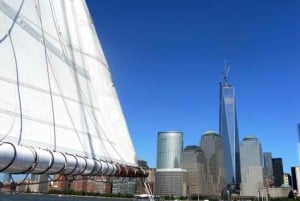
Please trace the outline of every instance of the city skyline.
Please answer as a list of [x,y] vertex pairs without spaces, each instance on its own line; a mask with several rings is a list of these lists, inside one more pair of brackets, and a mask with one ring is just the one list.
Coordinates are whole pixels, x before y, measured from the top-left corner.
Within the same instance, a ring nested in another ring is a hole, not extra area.
[[202,133],[209,129],[218,130],[218,83],[223,70],[223,63],[225,58],[231,67],[229,74],[229,82],[235,86],[237,92],[236,96],[238,116],[239,142],[244,136],[251,135],[257,136],[262,145],[263,152],[272,152],[273,158],[282,158],[285,172],[290,172],[290,167],[299,165],[297,153],[297,127],[300,111],[299,80],[300,46],[298,37],[300,30],[298,23],[300,2],[296,1],[283,2],[279,1],[225,1],[196,1],[192,0],[188,2],[174,1],[140,1],[130,0],[125,2],[116,0],[105,2],[87,1],[102,46],[107,59],[137,154],[138,159],[147,160],[150,167],[156,167],[156,142],[157,132],[173,130],[183,131],[184,137],[184,145],[198,144]]

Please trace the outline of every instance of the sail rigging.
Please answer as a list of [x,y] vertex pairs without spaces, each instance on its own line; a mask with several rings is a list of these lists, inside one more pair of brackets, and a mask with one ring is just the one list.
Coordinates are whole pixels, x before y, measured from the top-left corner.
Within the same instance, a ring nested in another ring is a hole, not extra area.
[[136,155],[122,110],[107,62],[87,7],[85,0],[50,0],[46,1],[32,0],[0,0],[0,92],[0,171],[11,173],[57,174],[74,175],[107,175],[144,177],[148,174],[137,166]]

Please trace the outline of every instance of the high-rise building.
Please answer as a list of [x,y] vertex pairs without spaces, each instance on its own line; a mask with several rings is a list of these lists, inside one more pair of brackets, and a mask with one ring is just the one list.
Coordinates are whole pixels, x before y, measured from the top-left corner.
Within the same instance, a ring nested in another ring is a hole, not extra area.
[[183,151],[182,153],[181,160],[181,167],[186,170],[187,170],[188,178],[188,182],[189,190],[188,194],[193,197],[199,195],[203,195],[208,194],[206,187],[207,187],[206,176],[205,172],[206,170],[206,163],[204,153],[200,147],[195,145],[190,145],[192,146],[186,146]]
[[257,196],[257,193],[264,189],[264,181],[263,166],[262,149],[261,144],[256,137],[252,136],[247,136],[245,137],[244,137],[240,145],[241,168],[241,192],[240,190],[241,195],[248,196]]
[[181,169],[180,164],[181,160],[181,156],[183,149],[183,133],[176,131],[169,131],[165,132],[158,132],[157,149],[157,165],[155,183],[155,195],[167,195],[186,196],[188,191],[187,180],[187,170]]
[[283,183],[283,176],[284,178],[283,167],[282,158],[272,158],[273,173],[274,179],[274,187],[280,187]]
[[300,196],[300,168],[299,166],[297,167],[291,167],[291,171],[292,183],[292,187],[295,192],[296,190],[297,196],[297,197]]
[[206,187],[208,191],[211,195],[219,195],[222,189],[226,187],[227,181],[226,183],[226,178],[224,164],[224,153],[223,144],[221,136],[214,131],[212,130],[207,130],[201,137],[200,146],[203,151],[204,151],[205,155],[207,168],[206,173]]
[[219,128],[219,132],[222,137],[224,146],[224,158],[226,171],[227,183],[232,184],[238,188],[241,180],[240,169],[240,160],[239,139],[237,121],[236,103],[235,96],[235,91],[234,87],[227,82],[227,76],[225,73],[224,79],[224,83],[220,82],[220,93]]
[[272,157],[272,153],[270,152],[264,152],[263,155],[263,162],[264,170],[265,180],[266,186],[270,187],[273,186],[274,181],[273,180],[273,174]]
[[157,147],[157,169],[174,168],[180,168],[180,159],[183,148],[183,133],[178,131],[168,131],[166,132],[159,132],[158,134]]

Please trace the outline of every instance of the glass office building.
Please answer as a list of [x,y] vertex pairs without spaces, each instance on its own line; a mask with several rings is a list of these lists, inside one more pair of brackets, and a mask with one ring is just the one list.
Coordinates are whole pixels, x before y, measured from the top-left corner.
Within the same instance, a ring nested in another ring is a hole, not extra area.
[[157,142],[157,162],[156,167],[157,165],[155,180],[155,192],[153,192],[157,195],[169,195],[182,196],[186,196],[188,192],[187,179],[187,171],[180,168],[181,156],[183,149],[183,133],[178,131],[167,131],[165,132],[159,132]]
[[180,162],[181,154],[183,150],[183,133],[178,131],[168,131],[164,132],[160,132],[158,133],[157,146],[157,169],[174,168],[180,168]]
[[224,145],[224,158],[226,173],[226,179],[228,184],[233,184],[234,186],[239,185],[241,180],[240,171],[240,159],[239,140],[237,122],[236,108],[235,97],[235,88],[226,82],[224,83],[220,83],[220,99],[219,122],[219,132],[222,137]]
[[282,158],[272,158],[273,173],[274,181],[274,187],[280,187],[283,183],[284,182],[283,179],[284,174],[283,169],[283,165]]

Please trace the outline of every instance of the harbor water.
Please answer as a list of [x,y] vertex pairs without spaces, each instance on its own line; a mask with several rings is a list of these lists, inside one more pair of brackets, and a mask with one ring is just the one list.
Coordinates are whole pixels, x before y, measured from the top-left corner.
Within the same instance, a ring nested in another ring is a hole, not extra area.
[[111,198],[99,197],[79,196],[56,195],[51,195],[33,194],[0,194],[0,201],[131,201],[131,199],[121,198]]

